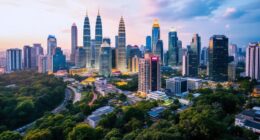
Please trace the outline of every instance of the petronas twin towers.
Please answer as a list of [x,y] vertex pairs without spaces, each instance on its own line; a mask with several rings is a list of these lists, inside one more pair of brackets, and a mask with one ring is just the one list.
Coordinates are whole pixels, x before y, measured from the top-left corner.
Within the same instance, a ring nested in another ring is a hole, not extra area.
[[[85,49],[86,53],[86,67],[88,68],[92,68],[99,69],[100,59],[100,54],[101,44],[103,43],[103,39],[102,22],[101,17],[99,11],[96,19],[95,34],[95,47],[94,52],[92,51],[91,46],[91,35],[90,24],[88,14],[86,14],[84,22],[83,39],[83,48]],[[126,64],[126,39],[125,26],[124,21],[122,16],[119,23],[118,38],[118,47],[116,51],[116,61],[117,69],[121,71],[125,72],[127,67]],[[92,54],[94,54],[94,57],[92,57]]]

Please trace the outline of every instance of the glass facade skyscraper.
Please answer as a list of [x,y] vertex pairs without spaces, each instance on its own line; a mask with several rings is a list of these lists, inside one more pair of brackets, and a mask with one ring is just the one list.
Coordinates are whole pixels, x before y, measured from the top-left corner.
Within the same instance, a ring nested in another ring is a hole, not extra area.
[[163,49],[163,41],[159,39],[157,42],[156,47],[154,54],[157,54],[155,55],[159,56],[160,60],[160,64],[163,65],[163,56],[164,58]]
[[54,49],[54,53],[52,57],[52,72],[56,72],[60,70],[65,70],[66,68],[66,57],[63,53],[63,52],[60,47],[58,47]]
[[99,69],[99,74],[104,76],[107,77],[111,75],[112,65],[112,51],[110,45],[106,42],[104,42],[101,46],[100,56]]
[[91,66],[92,54],[93,52],[91,50],[91,33],[89,19],[87,13],[84,20],[83,38],[83,47],[85,51],[86,55],[85,53],[85,60],[86,58],[85,62],[86,67],[90,68]]
[[226,36],[222,35],[215,35],[210,38],[208,55],[208,59],[209,63],[208,68],[208,74],[210,79],[214,81],[227,81],[228,79],[228,65],[229,61],[228,52],[228,39]]
[[160,38],[160,26],[157,19],[155,19],[153,23],[152,30],[152,52],[155,53],[156,51],[156,47],[157,43]]
[[6,68],[7,72],[10,72],[22,70],[22,50],[20,49],[8,49],[6,52]]
[[99,69],[99,57],[100,49],[102,42],[103,38],[102,23],[101,17],[99,12],[98,10],[98,14],[96,19],[95,34],[95,61],[94,59],[95,64],[95,66],[94,64],[95,69]]
[[151,36],[147,36],[146,39],[146,43],[145,52],[152,52],[152,41]]
[[169,42],[168,47],[168,65],[171,66],[175,66],[179,65],[179,53],[178,42],[178,38],[176,30],[172,28],[168,34],[168,42],[169,40],[168,44]]

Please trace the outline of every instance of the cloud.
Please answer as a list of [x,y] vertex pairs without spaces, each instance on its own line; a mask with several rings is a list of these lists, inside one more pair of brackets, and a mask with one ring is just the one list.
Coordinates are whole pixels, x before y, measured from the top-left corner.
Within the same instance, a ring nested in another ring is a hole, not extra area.
[[192,19],[200,17],[207,17],[212,16],[214,11],[218,9],[225,1],[226,0],[156,0],[152,2],[154,4],[152,5],[156,7],[156,10],[151,13],[150,12],[150,16],[161,18],[164,20],[168,20],[172,21],[177,20],[181,20]]
[[227,8],[223,15],[224,18],[229,19],[236,19],[241,17],[247,13],[245,11],[237,10],[237,9],[233,7],[228,7],[230,8]]

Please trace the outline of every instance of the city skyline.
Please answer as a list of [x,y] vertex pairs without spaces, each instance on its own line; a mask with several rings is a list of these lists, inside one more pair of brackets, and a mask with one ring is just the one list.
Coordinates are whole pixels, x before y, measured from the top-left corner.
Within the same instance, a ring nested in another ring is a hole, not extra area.
[[[113,2],[108,2],[104,0],[93,1],[87,0],[74,1],[70,0],[64,1],[60,0],[56,1],[44,0],[37,2],[29,0],[15,1],[2,0],[0,3],[0,14],[3,19],[1,23],[0,44],[0,50],[3,51],[9,48],[21,48],[25,45],[29,45],[35,43],[41,43],[46,52],[47,46],[47,38],[49,34],[55,35],[59,46],[66,50],[70,50],[70,31],[71,25],[75,22],[78,28],[79,46],[82,46],[83,26],[85,16],[87,10],[90,19],[91,35],[92,40],[94,37],[95,21],[99,8],[103,24],[104,36],[112,39],[112,46],[115,46],[114,36],[117,35],[118,21],[122,15],[125,20],[127,34],[126,35],[127,40],[125,44],[140,45],[145,45],[145,37],[152,34],[151,32],[153,20],[158,19],[161,26],[161,34],[164,44],[168,43],[168,32],[172,26],[177,29],[179,39],[183,42],[183,47],[189,44],[193,34],[197,33],[201,35],[202,47],[208,46],[210,36],[214,34],[224,34],[230,39],[230,43],[234,43],[241,47],[247,46],[249,42],[260,40],[260,33],[256,30],[260,23],[260,9],[259,7],[260,1],[252,0],[245,2],[238,2],[234,0],[214,0],[206,2],[202,0],[195,1],[187,0],[159,0],[127,1],[113,0]],[[163,49],[168,50],[168,45],[165,45]],[[143,29],[140,33],[139,29]]]

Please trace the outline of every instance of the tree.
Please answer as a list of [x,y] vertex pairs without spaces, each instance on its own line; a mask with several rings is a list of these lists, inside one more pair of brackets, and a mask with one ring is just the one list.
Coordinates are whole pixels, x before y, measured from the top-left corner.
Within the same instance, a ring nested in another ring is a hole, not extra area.
[[121,138],[122,136],[119,130],[114,128],[115,129],[113,129],[109,132],[106,134],[105,138],[106,140],[117,139]]
[[97,135],[95,129],[90,127],[90,126],[84,123],[81,123],[79,124],[75,127],[73,129],[69,134],[68,139],[71,140],[96,140],[98,136]]
[[1,133],[0,134],[0,140],[21,140],[22,138],[22,136],[17,132],[9,131],[5,131]]
[[37,129],[35,130],[29,131],[26,135],[24,139],[25,140],[50,140],[52,139],[52,135],[49,129]]

